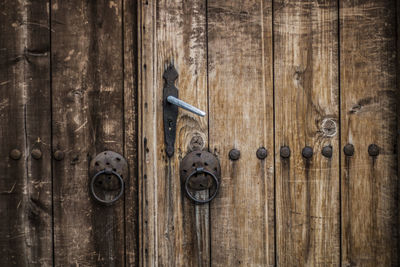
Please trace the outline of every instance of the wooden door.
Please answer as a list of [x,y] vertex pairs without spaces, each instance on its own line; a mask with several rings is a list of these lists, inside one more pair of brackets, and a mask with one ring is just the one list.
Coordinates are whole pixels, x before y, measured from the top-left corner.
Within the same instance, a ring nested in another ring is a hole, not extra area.
[[[3,0],[0,7],[0,266],[400,266],[398,150],[398,134],[400,5],[394,0],[290,0],[245,1],[229,0],[116,0],[92,1],[30,0],[19,1]],[[187,153],[199,148],[214,153],[221,165],[221,186],[216,198],[206,205],[196,205],[186,197],[181,185],[179,167]],[[109,207],[98,203],[90,196],[90,162],[99,152],[111,150],[124,156],[129,166],[129,175],[123,177],[126,186],[122,198]],[[207,115],[203,118],[179,109],[174,156],[167,157],[164,141],[163,112],[163,72],[173,64],[179,75],[176,84],[181,99],[205,111]],[[258,149],[266,149],[267,157],[256,156]],[[240,152],[236,159],[228,155],[234,149]]]
[[[212,0],[178,1],[146,0],[139,3],[139,196],[139,262],[144,266],[399,266],[399,240],[397,126],[397,28],[396,1],[328,1],[222,1]],[[222,182],[218,197],[207,205],[195,205],[187,199],[180,184],[179,167],[183,159],[193,148],[193,143],[219,157],[222,169]],[[203,119],[185,110],[179,110],[174,156],[170,159],[165,152],[163,129],[163,72],[172,63],[179,72],[177,86],[182,100],[207,111],[207,116]],[[268,154],[264,160],[256,156],[258,148],[267,148]],[[228,157],[232,149],[240,150],[240,158],[234,161]]]

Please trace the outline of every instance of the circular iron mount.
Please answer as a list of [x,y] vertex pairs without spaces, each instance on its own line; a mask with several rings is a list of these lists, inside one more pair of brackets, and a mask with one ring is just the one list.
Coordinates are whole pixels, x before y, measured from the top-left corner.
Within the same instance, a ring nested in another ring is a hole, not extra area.
[[[221,173],[220,165],[218,160],[212,153],[205,151],[196,150],[187,154],[182,160],[180,164],[180,171],[181,183],[185,191],[187,196],[197,204],[202,204],[210,202],[217,194],[220,184],[220,171]],[[200,191],[208,189],[213,189],[215,190],[210,198],[204,200],[193,197],[195,196],[189,191]]]
[[[110,205],[116,202],[122,195],[124,191],[124,177],[128,177],[128,165],[126,161],[123,156],[115,152],[111,151],[103,151],[97,155],[90,163],[90,169],[89,173],[91,177],[90,184],[90,192],[94,199],[103,204]],[[117,195],[115,194],[117,191]]]
[[[204,204],[209,202],[215,198],[218,192],[220,184],[219,180],[213,172],[208,171],[203,168],[198,168],[188,176],[187,177],[185,183],[185,192],[188,197],[197,204]],[[190,192],[189,185],[191,178],[195,176],[197,174],[202,174],[204,173],[209,175],[213,178],[213,182],[215,183],[216,188],[212,195],[208,198],[203,200],[204,199],[199,199],[197,198]]]
[[[105,169],[105,170],[100,171],[93,176],[90,183],[90,190],[92,195],[95,199],[97,201],[101,203],[106,205],[110,205],[116,202],[122,195],[124,191],[124,182],[122,178],[118,173],[114,171],[109,169]],[[95,192],[95,187],[94,189],[96,178],[101,175],[103,175],[101,174],[113,175],[117,177],[120,185],[120,189],[118,195],[113,198],[109,200],[101,199]]]

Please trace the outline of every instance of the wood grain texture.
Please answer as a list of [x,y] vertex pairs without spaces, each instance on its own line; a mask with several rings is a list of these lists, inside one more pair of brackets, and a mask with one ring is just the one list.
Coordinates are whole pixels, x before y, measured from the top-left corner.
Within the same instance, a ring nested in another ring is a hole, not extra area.
[[[209,134],[211,150],[219,156],[222,169],[222,181],[219,195],[210,205],[211,237],[211,266],[274,266],[274,215],[273,118],[272,45],[272,6],[270,1],[225,1],[209,0],[208,5],[209,97],[210,106],[209,113]],[[233,147],[241,151],[240,160],[230,161],[228,155]],[[268,157],[264,160],[257,159],[256,152],[259,147],[265,147],[268,151]]]
[[[122,198],[112,206],[104,206],[94,202],[88,192],[89,179],[88,170],[90,159],[105,150],[112,150],[123,155],[124,149],[124,123],[123,88],[122,1],[53,1],[51,5],[52,36],[53,124],[53,148],[65,151],[65,160],[54,162],[54,208],[55,266],[124,266],[124,202]],[[127,131],[126,136],[133,132]],[[127,152],[132,152],[128,147]]]
[[123,102],[124,106],[124,155],[129,165],[130,175],[127,181],[125,191],[125,240],[126,266],[139,266],[138,253],[139,250],[138,245],[139,238],[138,221],[138,152],[137,146],[138,142],[138,109],[137,84],[138,80],[137,71],[138,58],[137,19],[137,1],[133,0],[123,0],[123,31],[124,65],[123,63],[124,73],[124,98]]
[[[399,266],[399,182],[397,170],[397,161],[398,153],[396,149],[397,132],[396,65],[396,1],[352,1],[342,0],[340,7],[340,51],[341,95],[341,126],[342,145],[349,143],[354,144],[355,152],[353,157],[342,156],[342,250],[342,266]],[[375,157],[369,156],[367,147],[371,144],[376,144],[380,149],[380,154]]]
[[[277,265],[282,266],[337,266],[340,262],[340,211],[339,188],[339,131],[338,122],[339,118],[338,59],[338,28],[337,1],[284,1],[274,0],[274,33],[275,111],[276,159]],[[314,154],[311,159],[305,159],[302,155],[302,150],[306,145],[313,148]],[[332,146],[334,155],[330,159],[322,156],[321,151],[324,146]],[[280,158],[280,150],[282,146],[290,146],[291,158]]]
[[207,110],[205,1],[182,1],[142,0],[139,5],[139,52],[139,119],[139,165],[140,241],[140,252],[141,266],[209,266],[209,248],[208,209],[207,205],[195,207],[184,195],[181,190],[179,174],[179,162],[190,149],[190,143],[194,135],[202,139],[202,147],[207,148],[208,138],[207,118],[202,118],[183,110],[179,110],[175,148],[175,155],[171,158],[167,158],[164,147],[162,96],[164,82],[162,77],[166,64],[174,64],[179,74],[176,86],[179,88],[179,97],[185,101],[203,110]]
[[[52,266],[52,229],[51,218],[52,214],[51,199],[51,140],[50,109],[49,32],[49,17],[47,7],[48,1],[2,1],[0,5],[0,135],[0,234],[0,266]],[[21,159],[16,160],[10,159],[9,154],[12,149],[19,149],[22,153]],[[33,159],[30,152],[34,149],[40,149],[43,156],[39,159]]]

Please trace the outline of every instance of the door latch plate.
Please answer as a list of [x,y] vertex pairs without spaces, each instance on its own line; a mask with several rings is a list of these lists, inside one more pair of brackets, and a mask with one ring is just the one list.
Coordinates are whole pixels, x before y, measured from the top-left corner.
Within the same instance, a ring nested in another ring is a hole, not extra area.
[[92,195],[97,201],[107,205],[109,205],[115,202],[120,198],[123,193],[124,189],[124,177],[128,177],[128,166],[127,162],[123,156],[115,152],[111,151],[103,151],[97,155],[93,159],[90,164],[89,173],[91,178],[90,183],[90,191]]
[[[210,202],[216,195],[219,188],[220,182],[221,170],[219,160],[212,153],[205,151],[193,151],[186,155],[182,160],[180,164],[180,172],[181,182],[187,196],[191,199],[197,204],[202,204]],[[191,191],[201,191],[204,190],[209,190],[214,192],[210,193],[211,197],[205,200],[197,199]]]
[[164,136],[166,149],[166,153],[168,157],[172,157],[174,153],[174,146],[176,134],[176,127],[178,112],[178,107],[168,102],[167,99],[168,96],[173,96],[178,98],[178,90],[175,86],[175,81],[178,77],[178,74],[174,66],[172,64],[168,66],[163,75],[163,77],[165,80],[165,84],[163,90],[163,110],[164,132]]

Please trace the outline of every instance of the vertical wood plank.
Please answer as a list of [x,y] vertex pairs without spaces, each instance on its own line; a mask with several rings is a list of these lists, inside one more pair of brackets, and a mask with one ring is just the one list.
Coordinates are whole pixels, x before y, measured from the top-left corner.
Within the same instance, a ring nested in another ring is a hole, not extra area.
[[65,151],[65,160],[54,162],[54,182],[55,266],[73,265],[80,266],[124,266],[124,202],[122,198],[111,206],[102,206],[91,199],[88,188],[89,181],[88,170],[90,159],[105,150],[112,150],[123,155],[124,145],[124,124],[122,50],[122,1],[52,1],[52,54],[53,94],[53,148]]
[[[0,212],[0,266],[52,266],[52,217],[51,194],[52,189],[51,170],[51,140],[50,114],[49,27],[49,16],[47,7],[48,1],[2,1],[0,5],[0,141]],[[20,159],[16,160],[9,158],[9,152],[15,148],[22,152]],[[43,154],[40,158],[34,159],[30,153],[35,149]]]
[[[274,0],[274,48],[276,144],[276,187],[277,235],[277,264],[281,266],[337,266],[340,262],[340,213],[339,186],[339,156],[340,150],[338,146],[339,132],[338,48],[338,13],[337,1],[286,1]],[[333,150],[333,158],[327,158],[320,154],[324,146],[331,146]],[[291,153],[290,158],[282,158],[279,153],[282,146],[290,146]],[[302,151],[305,146],[310,146],[315,154],[309,159],[302,157]]]
[[137,16],[138,10],[138,6],[137,1],[131,0],[123,0],[123,29],[124,77],[124,122],[125,126],[124,133],[124,155],[129,165],[130,175],[126,185],[125,194],[125,240],[126,266],[139,266],[138,254],[139,250],[138,244],[139,240],[138,217],[138,145],[138,116],[138,101],[137,86],[138,78],[137,74],[138,54],[138,31],[138,20]]
[[179,90],[179,97],[185,101],[204,110],[207,109],[205,12],[205,0],[188,1],[176,0],[140,0],[139,51],[139,119],[139,165],[140,241],[140,257],[142,266],[209,266],[209,248],[208,209],[207,205],[196,207],[186,199],[181,190],[179,174],[179,163],[189,150],[192,138],[197,135],[202,141],[202,147],[206,148],[208,143],[207,120],[183,110],[179,111],[177,126],[177,133],[175,147],[175,155],[171,158],[167,158],[164,147],[163,124],[162,117],[163,113],[162,104],[163,73],[166,64],[174,63],[179,75],[177,86]]
[[[211,266],[274,266],[274,219],[273,114],[272,47],[272,6],[270,1],[225,1],[209,0],[208,5],[209,96],[210,108],[209,115],[210,149],[220,157],[222,172],[222,181],[219,196],[210,204],[211,238]],[[259,160],[256,156],[256,152],[259,147],[265,147],[268,151],[267,159]],[[229,151],[234,148],[240,150],[240,160],[230,161],[228,157]]]
[[[342,242],[343,253],[342,258],[343,266],[399,266],[399,183],[397,171],[397,161],[398,153],[396,149],[397,132],[396,65],[396,1],[354,1],[342,0],[340,7],[340,51],[341,95],[341,125],[342,147],[348,143],[354,145],[355,152],[353,157],[342,155],[342,231],[343,235]],[[374,157],[369,155],[368,148],[370,144],[376,144],[380,151],[379,155]]]

